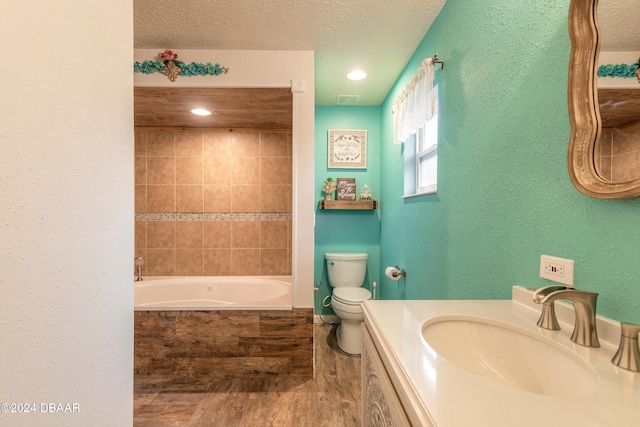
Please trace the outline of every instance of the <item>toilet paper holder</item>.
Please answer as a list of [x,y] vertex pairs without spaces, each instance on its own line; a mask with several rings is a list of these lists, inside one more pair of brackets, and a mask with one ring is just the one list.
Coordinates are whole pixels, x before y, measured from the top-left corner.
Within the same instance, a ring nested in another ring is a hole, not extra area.
[[400,276],[404,278],[406,278],[406,271],[403,267],[403,269],[400,269],[400,267],[396,265],[395,269],[400,270],[399,272],[395,272],[393,273],[394,277],[396,277]]
[[404,269],[400,269],[400,267],[396,265],[394,269],[394,267],[387,267],[385,271],[385,275],[388,277],[393,280],[399,280],[402,276],[402,278],[406,278],[406,270]]

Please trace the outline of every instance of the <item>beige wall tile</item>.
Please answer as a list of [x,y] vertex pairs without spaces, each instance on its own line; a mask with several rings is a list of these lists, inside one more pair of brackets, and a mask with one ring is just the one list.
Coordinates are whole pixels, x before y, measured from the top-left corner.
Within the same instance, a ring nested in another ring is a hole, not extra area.
[[613,129],[609,128],[603,128],[602,131],[601,136],[597,144],[597,154],[601,156],[610,156],[612,153],[613,138],[614,134]]
[[154,276],[170,276],[175,275],[175,249],[147,249],[146,265],[147,267],[147,275]]
[[204,183],[207,184],[226,185],[231,184],[231,158],[209,157],[204,157]]
[[234,185],[232,188],[232,212],[260,212],[260,187],[256,185]]
[[157,212],[166,213],[175,212],[175,185],[147,185],[147,212]]
[[259,169],[260,165],[258,157],[241,157],[232,159],[232,184],[237,185],[255,185],[259,184]]
[[204,236],[203,221],[176,221],[176,248],[203,248]]
[[175,157],[176,184],[203,184],[203,157]]
[[292,171],[291,158],[287,157],[262,157],[260,160],[260,183],[263,185],[267,184],[280,185],[292,184]]
[[175,248],[175,221],[147,221],[147,248]]
[[147,185],[147,179],[146,170],[147,172],[146,163],[146,157],[141,156],[137,156],[134,158],[135,172],[134,181],[136,185]]
[[288,221],[260,221],[260,248],[276,248],[285,249],[289,247],[288,238]]
[[165,184],[170,185],[175,183],[175,166],[174,157],[147,157],[147,184]]
[[260,223],[257,221],[232,221],[232,248],[260,248]]
[[231,186],[227,185],[204,185],[204,212],[224,213],[231,212]]
[[232,156],[236,157],[251,156],[259,156],[260,149],[259,142],[259,133],[255,132],[234,132],[232,135]]
[[135,131],[134,136],[134,156],[146,156],[146,146],[147,148],[146,139],[146,131]]
[[288,250],[284,249],[262,249],[260,252],[260,275],[285,275],[289,274],[288,254]]
[[[156,131],[136,131],[136,152],[138,156],[135,160],[136,198],[136,212],[228,213],[233,212],[291,212],[292,187],[291,182],[291,134],[278,132]],[[135,232],[136,253],[144,253],[149,260],[146,274],[163,275],[232,275],[291,274],[291,221],[214,221],[137,221]]]
[[261,212],[276,212],[291,213],[292,187],[289,185],[260,185],[261,205]]
[[232,276],[256,275],[260,274],[260,249],[232,249]]
[[135,185],[134,207],[135,213],[142,213],[147,212],[147,185]]
[[174,131],[150,131],[146,132],[147,150],[147,156],[174,156]]
[[613,131],[613,138],[615,142],[615,149],[614,154],[620,154],[640,151],[640,120],[617,127]]
[[231,275],[232,269],[232,258],[231,249],[204,249],[204,275],[219,276],[227,276]]
[[142,248],[147,249],[147,238],[146,240],[147,232],[147,221],[135,221],[135,229],[134,248]]
[[608,180],[612,180],[612,156],[595,156],[594,161],[598,174],[601,177]]
[[203,224],[204,234],[204,248],[231,248],[231,221],[208,221]]
[[290,156],[290,151],[289,146],[290,142],[288,133],[260,133],[260,156]]
[[176,212],[195,213],[203,213],[203,185],[176,185]]
[[625,182],[640,178],[640,151],[637,151],[618,156],[612,156],[612,180],[615,182]]
[[640,140],[640,120],[610,129],[603,129],[602,133],[598,146],[602,147],[607,146],[610,140],[611,150],[611,157],[605,157],[607,153],[601,148],[600,152],[604,156],[596,158],[598,172],[603,178],[612,180],[614,182],[626,182],[640,178]]
[[176,275],[195,276],[199,276],[203,275],[204,268],[203,249],[176,249]]
[[226,131],[222,132],[218,131],[209,131],[203,133],[204,151],[204,156],[211,157],[227,157],[231,156],[231,132]]
[[175,156],[193,156],[202,157],[203,153],[203,131],[180,131],[175,133]]

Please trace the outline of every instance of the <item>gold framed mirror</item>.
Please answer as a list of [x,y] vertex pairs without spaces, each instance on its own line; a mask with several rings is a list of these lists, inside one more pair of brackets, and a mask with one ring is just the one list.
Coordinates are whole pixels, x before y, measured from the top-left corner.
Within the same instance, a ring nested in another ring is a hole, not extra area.
[[[602,38],[601,28],[597,18],[601,11],[599,3],[618,8],[615,15],[624,17],[639,7],[635,6],[631,12],[619,9],[624,2],[608,0],[571,0],[569,11],[569,34],[572,46],[569,66],[568,87],[568,102],[571,131],[568,154],[568,168],[572,183],[582,193],[593,198],[604,199],[619,199],[640,197],[640,162],[631,162],[625,168],[630,169],[614,176],[600,166],[600,157],[603,145],[602,138],[603,134],[609,137],[608,128],[602,129],[603,119],[599,106],[598,85],[597,76]],[[636,92],[640,95],[640,81]],[[640,152],[640,139],[637,143]],[[602,94],[603,99],[608,95]],[[640,51],[640,44],[636,49]]]

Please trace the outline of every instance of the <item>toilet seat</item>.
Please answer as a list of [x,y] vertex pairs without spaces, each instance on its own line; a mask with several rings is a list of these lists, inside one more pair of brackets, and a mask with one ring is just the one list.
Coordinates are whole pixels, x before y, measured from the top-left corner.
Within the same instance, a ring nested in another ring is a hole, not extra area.
[[369,290],[360,287],[354,288],[348,287],[350,288],[334,288],[332,298],[336,301],[346,305],[359,306],[363,301],[371,299],[371,293]]

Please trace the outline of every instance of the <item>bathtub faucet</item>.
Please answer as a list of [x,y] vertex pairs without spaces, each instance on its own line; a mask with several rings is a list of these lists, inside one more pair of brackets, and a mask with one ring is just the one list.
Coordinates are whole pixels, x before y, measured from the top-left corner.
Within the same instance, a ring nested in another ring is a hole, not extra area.
[[557,321],[555,317],[553,302],[559,299],[568,301],[573,304],[575,312],[575,323],[571,341],[582,346],[593,347],[599,347],[599,342],[596,327],[596,304],[598,294],[579,290],[571,287],[557,286],[548,286],[537,290],[533,295],[534,302],[538,303],[543,305],[543,309],[537,325],[546,329],[560,329]]
[[144,280],[142,278],[141,266],[145,264],[145,261],[143,257],[138,257],[134,259],[134,263],[137,269],[137,276],[136,281],[140,281]]

